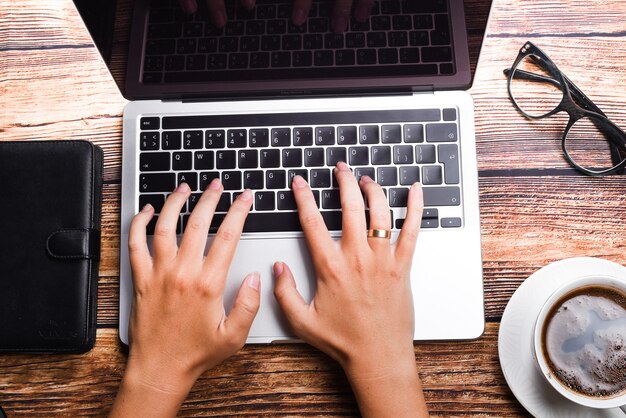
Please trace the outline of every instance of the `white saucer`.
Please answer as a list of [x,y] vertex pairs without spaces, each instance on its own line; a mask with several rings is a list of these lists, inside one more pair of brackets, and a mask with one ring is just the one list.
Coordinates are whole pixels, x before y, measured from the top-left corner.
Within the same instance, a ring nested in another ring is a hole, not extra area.
[[531,350],[533,328],[537,316],[546,299],[562,284],[573,279],[594,274],[611,276],[623,279],[626,283],[626,268],[613,262],[597,258],[581,257],[562,260],[543,267],[523,282],[511,298],[505,310],[501,321],[498,340],[500,364],[509,387],[518,400],[533,416],[541,418],[603,418],[607,417],[624,418],[625,414],[617,408],[604,410],[584,407],[567,400],[547,383],[537,369]]

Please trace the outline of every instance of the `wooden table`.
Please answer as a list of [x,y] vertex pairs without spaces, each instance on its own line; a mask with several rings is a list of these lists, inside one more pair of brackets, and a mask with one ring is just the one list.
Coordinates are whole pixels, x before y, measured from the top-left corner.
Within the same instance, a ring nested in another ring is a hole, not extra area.
[[[625,239],[626,225],[626,176],[592,178],[579,175],[564,161],[558,140],[567,119],[562,115],[538,122],[525,120],[511,107],[502,70],[511,64],[524,40],[531,40],[547,52],[563,71],[596,102],[619,126],[626,127],[626,35],[624,23],[626,3],[620,0],[495,0],[471,92],[475,99],[485,286],[486,334],[472,342],[415,344],[415,352],[432,416],[523,416],[527,414],[509,390],[499,367],[497,339],[501,315],[514,290],[533,272],[552,261],[574,256],[598,256],[626,265]],[[105,414],[113,400],[127,359],[117,337],[120,171],[123,98],[93,44],[70,0],[0,0],[0,140],[52,139],[87,139],[99,144],[105,151],[105,176],[97,340],[95,348],[85,355],[0,355],[0,404],[10,416]],[[358,416],[357,406],[343,373],[333,361],[304,344],[270,346],[246,346],[241,353],[200,378],[179,415]],[[123,72],[115,70],[116,79]],[[470,7],[479,3],[468,1]]]

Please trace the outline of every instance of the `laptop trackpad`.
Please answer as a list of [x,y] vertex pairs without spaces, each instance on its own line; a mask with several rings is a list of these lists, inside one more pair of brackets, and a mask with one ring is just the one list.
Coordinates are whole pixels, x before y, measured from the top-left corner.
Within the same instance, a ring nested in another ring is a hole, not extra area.
[[[273,273],[273,264],[277,261],[285,262],[293,273],[298,291],[308,303],[312,298],[315,290],[315,274],[308,249],[304,238],[289,238],[285,239],[263,238],[247,239],[243,237],[238,244],[237,249],[230,268],[224,297],[226,310],[229,312],[235,297],[246,275],[256,271],[260,273],[261,279],[261,303],[259,311],[252,327],[247,342],[252,343],[262,343],[295,338],[277,303],[273,293],[275,281]],[[210,237],[209,244],[214,239]]]

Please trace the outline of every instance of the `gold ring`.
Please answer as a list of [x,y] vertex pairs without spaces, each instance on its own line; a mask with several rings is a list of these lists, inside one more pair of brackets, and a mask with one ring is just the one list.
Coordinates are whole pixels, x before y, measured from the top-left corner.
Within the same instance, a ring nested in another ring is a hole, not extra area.
[[391,230],[373,229],[368,229],[367,236],[367,237],[382,238],[390,239],[391,237]]

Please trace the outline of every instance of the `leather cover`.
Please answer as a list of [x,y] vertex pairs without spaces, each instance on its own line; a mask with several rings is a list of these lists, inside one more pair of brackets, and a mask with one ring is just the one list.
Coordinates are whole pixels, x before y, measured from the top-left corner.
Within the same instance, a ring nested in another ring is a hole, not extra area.
[[55,352],[76,353],[88,351],[95,342],[98,272],[100,248],[103,154],[100,148],[86,141],[34,141],[0,142],[0,351],[21,352]]

